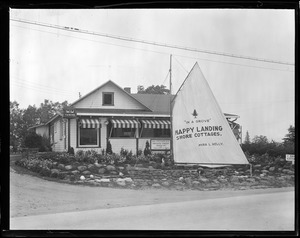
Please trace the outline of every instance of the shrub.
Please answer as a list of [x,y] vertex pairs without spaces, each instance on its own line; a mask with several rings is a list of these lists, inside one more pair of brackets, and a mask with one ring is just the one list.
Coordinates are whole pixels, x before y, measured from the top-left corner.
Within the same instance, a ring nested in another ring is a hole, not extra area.
[[39,135],[34,132],[30,131],[25,137],[24,140],[24,145],[29,148],[40,148],[42,145],[42,136]]
[[84,154],[84,151],[82,150],[78,150],[76,153],[75,157],[79,158],[83,158]]
[[70,155],[67,153],[58,153],[56,157],[57,161],[60,163],[64,164],[68,164],[74,161],[74,157]]
[[60,179],[64,179],[66,176],[66,174],[64,173],[58,173],[58,178]]
[[41,160],[54,160],[56,157],[58,153],[59,152],[49,152],[41,154],[39,156],[40,161]]
[[128,150],[127,150],[122,147],[120,152],[120,156],[125,157],[127,156],[128,152]]
[[143,152],[140,148],[137,153],[137,156],[141,156],[143,153]]
[[68,148],[68,152],[70,155],[74,155],[74,148],[69,146]]
[[149,142],[147,139],[144,151],[144,155],[147,156],[151,154],[150,145],[149,146]]
[[50,151],[52,150],[49,139],[43,136],[39,135],[34,132],[31,131],[25,136],[24,141],[24,146],[30,148],[39,148],[40,153],[41,152],[45,152]]
[[51,175],[51,171],[48,169],[43,168],[40,172],[41,175],[47,177],[49,177]]
[[108,139],[107,143],[106,154],[112,154],[113,152],[112,151],[112,147],[110,142]]

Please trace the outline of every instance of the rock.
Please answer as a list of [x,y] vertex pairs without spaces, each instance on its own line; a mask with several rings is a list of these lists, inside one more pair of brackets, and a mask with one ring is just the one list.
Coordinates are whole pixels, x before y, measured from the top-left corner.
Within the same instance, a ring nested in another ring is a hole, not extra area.
[[104,166],[101,164],[95,163],[94,165],[99,168]]
[[94,164],[90,164],[86,167],[89,169],[91,169],[95,167],[95,165]]
[[292,171],[288,169],[284,169],[283,168],[282,173],[286,173],[287,174],[291,172]]
[[70,175],[69,179],[71,180],[69,181],[75,181],[75,176],[74,175]]
[[269,170],[270,172],[274,172],[275,171],[275,167],[270,167]]
[[199,185],[201,183],[198,181],[193,181],[192,184],[194,187]]
[[[110,179],[102,178],[103,179],[98,179],[97,181],[101,182],[102,183],[110,183]],[[95,181],[96,181],[96,180],[95,180]]]
[[59,172],[59,170],[57,169],[51,169],[51,174],[55,174],[54,173],[58,174]]
[[170,185],[171,184],[167,181],[163,181],[165,182],[162,182],[162,185],[165,187],[169,187]]
[[81,181],[85,180],[85,178],[82,174],[82,176],[80,176],[80,180],[83,180]]
[[119,166],[118,168],[119,170],[123,170],[126,169],[122,166]]
[[86,170],[81,173],[85,175],[90,175],[92,173],[90,171]]
[[116,181],[116,183],[120,186],[126,186],[126,183],[124,179],[120,178],[119,177]]
[[246,181],[251,183],[255,183],[257,181],[253,178],[247,178]]
[[90,175],[90,178],[94,178],[94,176],[92,175]]
[[62,164],[58,164],[58,169],[62,169],[61,170],[65,169],[65,166]]
[[204,183],[209,182],[209,179],[205,178],[204,178],[203,177],[198,179],[202,182],[206,182]]
[[126,164],[125,167],[126,170],[132,170],[133,167],[129,164]]
[[119,172],[119,176],[123,176],[125,175],[121,172]]
[[185,178],[181,177],[177,180],[182,181],[184,181],[184,179]]
[[261,165],[259,164],[257,164],[252,167],[254,168],[261,168]]
[[192,185],[192,180],[189,176],[188,178],[185,178],[184,180],[187,185],[190,186]]
[[73,175],[79,174],[81,172],[77,170],[75,170],[71,172]]
[[104,174],[106,171],[106,169],[104,168],[100,168],[98,171],[99,174]]
[[133,181],[132,178],[127,177],[123,179],[125,180],[125,182],[130,184],[134,182]]
[[87,169],[87,167],[85,166],[79,166],[76,168],[80,171],[83,171]]
[[287,174],[292,175],[294,174],[294,171],[289,170],[287,173]]
[[151,187],[156,188],[161,188],[161,185],[157,183],[155,183],[151,185],[153,186]]
[[66,166],[65,167],[66,170],[71,170],[73,168],[72,165],[68,165]]
[[154,170],[156,168],[151,167],[153,166],[148,166],[149,171],[150,170]]
[[139,171],[148,171],[149,169],[148,168],[140,167],[133,167],[132,169]]
[[237,176],[232,176],[231,178],[231,182],[237,182],[238,184],[239,180],[239,177]]
[[118,172],[116,171],[109,171],[109,174],[116,175],[118,175]]
[[116,170],[115,166],[111,165],[107,165],[106,168],[108,171],[112,171]]
[[269,171],[265,169],[263,170],[261,170],[261,172],[266,174],[270,172]]
[[229,181],[225,178],[218,178],[218,180],[222,183],[227,183]]

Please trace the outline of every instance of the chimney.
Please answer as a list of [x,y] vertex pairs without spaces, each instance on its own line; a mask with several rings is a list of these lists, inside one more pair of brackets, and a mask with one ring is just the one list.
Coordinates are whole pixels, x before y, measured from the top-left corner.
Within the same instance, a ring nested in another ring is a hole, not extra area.
[[130,94],[131,94],[131,88],[129,87],[125,87],[124,90],[125,91]]

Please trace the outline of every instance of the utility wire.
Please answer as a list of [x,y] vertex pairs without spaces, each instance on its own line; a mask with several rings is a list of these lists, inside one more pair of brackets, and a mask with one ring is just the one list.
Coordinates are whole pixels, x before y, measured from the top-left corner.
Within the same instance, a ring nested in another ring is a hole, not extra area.
[[199,49],[180,46],[150,41],[143,40],[139,39],[131,38],[115,35],[107,34],[85,30],[84,30],[77,28],[56,25],[30,21],[26,20],[16,19],[10,19],[10,20],[27,24],[37,25],[40,26],[47,27],[73,32],[84,34],[94,35],[99,36],[116,39],[120,40],[133,42],[145,44],[158,46],[177,49],[189,51],[198,52],[209,54],[224,56],[228,57],[237,58],[255,61],[259,61],[263,62],[279,64],[288,65],[293,65],[295,64],[289,62],[277,61],[268,59],[258,58],[241,55],[232,54],[214,51],[205,50]]
[[56,91],[52,91],[42,88],[41,88],[34,86],[28,85],[21,83],[13,81],[12,82],[13,84],[19,87],[24,88],[30,89],[38,92],[52,94],[58,94],[68,96],[72,96],[75,94],[60,92]]
[[[227,64],[235,65],[239,66],[256,68],[265,69],[275,70],[279,71],[283,71],[294,72],[293,70],[284,69],[280,69],[265,67],[259,66],[249,65],[234,63],[227,62],[223,61],[213,60],[197,57],[186,56],[184,55],[173,54],[171,55],[176,56],[184,58],[190,58],[195,59],[212,62]],[[88,39],[74,36],[62,34],[60,33],[59,35],[73,38],[78,39],[105,44],[110,45],[126,48],[134,49],[144,51],[150,52],[167,55],[170,55],[170,53],[163,52],[146,49],[139,48],[111,43],[95,40]],[[57,33],[46,31],[30,28],[18,26],[16,25],[11,25],[13,26],[25,29],[30,29],[36,31],[43,32],[55,35],[57,35]]]
[[60,89],[51,87],[44,85],[36,83],[35,83],[25,80],[19,78],[14,76],[10,76],[16,80],[12,80],[12,82],[16,82],[22,84],[27,84],[29,86],[35,87],[47,90],[49,91],[52,90],[56,92],[59,92],[68,94],[77,93],[77,92],[69,90]]

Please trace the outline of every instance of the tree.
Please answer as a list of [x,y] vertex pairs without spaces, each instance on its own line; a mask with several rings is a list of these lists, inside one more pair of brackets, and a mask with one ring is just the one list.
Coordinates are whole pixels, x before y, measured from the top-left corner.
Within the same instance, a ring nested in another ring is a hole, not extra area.
[[15,148],[20,146],[21,144],[22,139],[21,132],[24,125],[23,119],[22,118],[23,114],[23,110],[19,108],[19,104],[15,101],[11,102],[10,103],[10,145],[14,147]]
[[250,138],[249,133],[247,130],[246,133],[244,144],[250,144]]
[[160,86],[158,85],[154,86],[154,85],[147,87],[149,88],[143,89],[145,88],[141,85],[140,85],[137,87],[138,91],[137,93],[140,94],[170,94],[170,90],[165,87],[167,86],[161,85]]
[[265,145],[268,144],[268,140],[266,136],[260,135],[261,136],[256,136],[252,139],[252,143],[261,145]]
[[283,139],[284,142],[283,143],[286,153],[287,154],[294,154],[295,152],[295,127],[291,125],[290,126],[288,129],[288,135],[287,133]]
[[287,133],[283,139],[284,143],[295,143],[295,126],[294,128],[291,124],[290,127],[288,129],[288,135]]
[[39,123],[46,123],[49,119],[55,115],[57,111],[61,111],[64,107],[69,105],[67,101],[61,103],[57,102],[53,103],[54,102],[44,99],[44,103],[39,104],[41,106],[37,108],[34,104],[33,106],[29,105],[26,109],[19,109],[19,105],[16,101],[10,102],[10,145],[15,146],[13,147],[23,146],[25,137],[28,135],[28,128],[35,125]]

